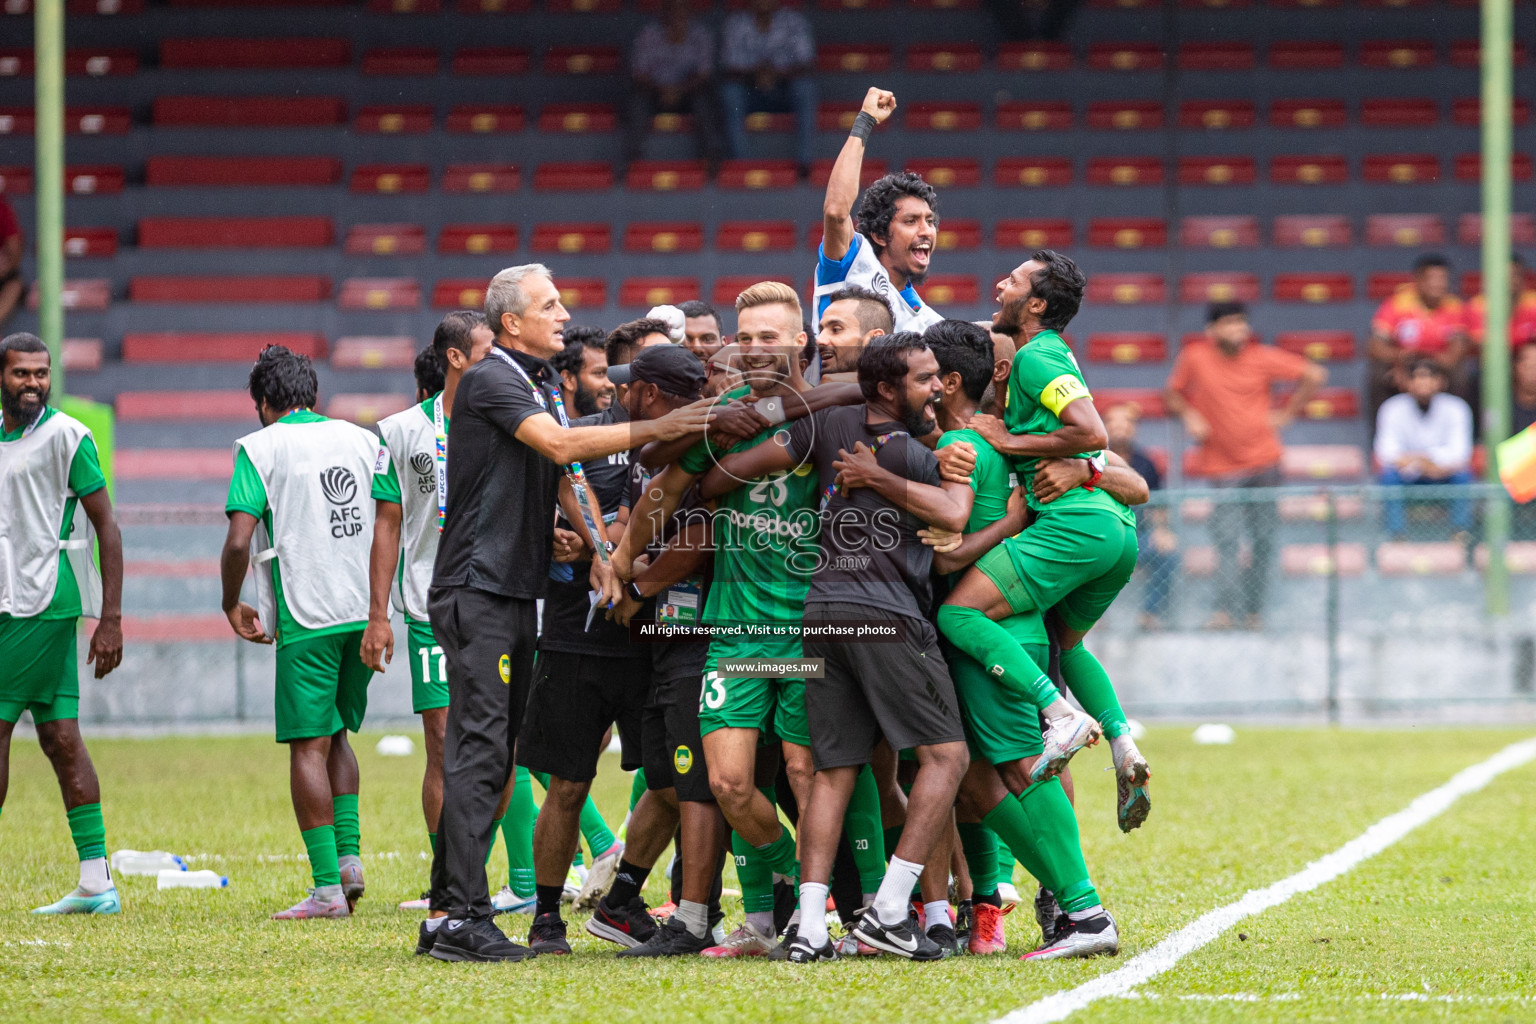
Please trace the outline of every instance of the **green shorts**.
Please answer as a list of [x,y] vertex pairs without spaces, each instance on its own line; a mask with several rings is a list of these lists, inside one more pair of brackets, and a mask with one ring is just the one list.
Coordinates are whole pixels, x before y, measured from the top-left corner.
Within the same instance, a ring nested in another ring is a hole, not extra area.
[[[1035,705],[1007,688],[971,657],[950,647],[945,652],[961,709],[968,746],[972,757],[994,765],[1001,765],[1041,753],[1043,749],[1039,712]],[[1049,661],[1049,644],[1033,642],[1023,644],[1025,651],[1044,672]]]
[[430,623],[407,619],[407,646],[412,682],[412,698],[413,712],[419,714],[432,709],[446,708],[450,704],[446,668],[446,658],[432,631]]
[[34,723],[78,718],[79,691],[77,639],[78,619],[15,618],[0,615],[0,720],[14,724],[24,711],[31,711]]
[[1048,512],[1016,537],[1007,539],[977,560],[976,566],[997,586],[1015,613],[1055,610],[1068,630],[1087,631],[1099,620],[1133,575],[1137,558],[1137,537],[1135,528],[1109,510],[1090,509]]
[[805,683],[803,678],[721,678],[715,670],[720,659],[798,659],[803,657],[802,642],[797,638],[746,639],[712,640],[705,663],[700,698],[699,724],[701,737],[721,728],[749,728],[772,733],[791,743],[809,746],[810,739],[805,707]]
[[364,628],[309,637],[281,645],[277,651],[275,698],[276,737],[278,742],[330,736],[344,729],[354,732],[360,728],[366,711],[368,686],[374,673],[361,659],[360,651]]

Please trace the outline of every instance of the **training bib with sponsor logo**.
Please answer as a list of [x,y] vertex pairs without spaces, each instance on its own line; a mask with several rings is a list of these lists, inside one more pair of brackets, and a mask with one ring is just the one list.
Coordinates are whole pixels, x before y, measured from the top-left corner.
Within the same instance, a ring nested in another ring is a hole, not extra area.
[[[439,537],[439,485],[446,475],[437,456],[437,430],[434,415],[442,395],[379,421],[381,440],[376,456],[373,474],[384,473],[392,465],[398,485],[402,513],[401,536],[401,561],[392,592],[393,606],[417,622],[427,622],[427,592],[431,584]],[[444,417],[444,436],[449,425]]]
[[[72,462],[91,432],[79,421],[50,407],[17,439],[0,443],[0,613],[20,618],[38,617],[50,608],[60,584],[61,550],[80,592],[81,613],[88,617],[100,616],[101,580],[92,556],[93,533],[89,519],[76,500],[69,483]],[[61,529],[66,513],[73,515],[70,529]]]

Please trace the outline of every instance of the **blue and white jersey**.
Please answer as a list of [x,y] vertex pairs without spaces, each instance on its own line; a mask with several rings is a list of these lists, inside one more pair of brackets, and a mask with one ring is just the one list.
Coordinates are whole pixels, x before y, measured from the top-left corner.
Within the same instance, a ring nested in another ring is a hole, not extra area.
[[883,297],[892,308],[896,331],[923,331],[929,326],[942,320],[943,316],[924,303],[910,283],[902,289],[894,289],[887,271],[876,257],[872,243],[862,234],[855,232],[848,250],[841,260],[831,260],[825,255],[824,248],[819,248],[815,282],[816,313],[818,320],[829,303],[829,296],[846,285],[858,285]]

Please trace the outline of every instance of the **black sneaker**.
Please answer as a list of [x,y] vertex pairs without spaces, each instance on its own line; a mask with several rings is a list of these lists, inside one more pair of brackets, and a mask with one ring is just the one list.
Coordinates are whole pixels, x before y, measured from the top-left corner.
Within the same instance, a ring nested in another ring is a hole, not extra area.
[[794,885],[786,881],[778,880],[773,883],[774,907],[774,922],[775,934],[784,934],[794,913],[798,908],[798,895]]
[[696,955],[712,945],[711,935],[707,934],[699,939],[690,933],[684,923],[677,915],[673,915],[647,942],[619,951],[616,956],[625,958],[656,957],[667,957]]
[[417,945],[414,954],[419,956],[429,954],[432,950],[436,941],[436,930],[428,928],[428,921],[423,921],[420,925]]
[[567,926],[557,911],[536,916],[529,933],[529,945],[535,952],[556,955],[570,955],[572,951],[567,939]]
[[1034,901],[1035,917],[1042,934],[1041,947],[1049,946],[1056,938],[1058,921],[1065,916],[1058,903],[1053,892],[1042,887],[1038,891]]
[[786,958],[789,963],[806,964],[838,960],[838,955],[830,938],[819,948],[812,947],[809,942],[800,938],[797,932],[793,939],[786,939]]
[[798,936],[798,923],[787,925],[783,933],[780,943],[767,953],[767,958],[771,961],[787,961],[790,947]]
[[[883,924],[872,910],[862,914],[853,930],[854,937],[870,946],[914,961],[928,961],[941,959],[944,955],[941,948],[916,928],[915,921],[910,917],[893,926]],[[943,927],[948,930],[947,922]]]
[[970,934],[974,925],[974,908],[972,899],[958,901],[956,912],[956,918],[954,926],[957,948],[962,949],[968,945]]
[[452,962],[516,962],[536,956],[536,951],[511,942],[489,918],[471,919],[447,919],[437,930],[429,955],[437,959]]
[[946,957],[957,954],[962,948],[959,944],[956,931],[947,924],[940,924],[927,929],[926,937],[939,948],[942,956]]
[[584,926],[585,930],[590,934],[628,948],[640,945],[650,940],[657,932],[656,924],[649,914],[648,907],[643,898],[636,896],[622,908],[612,908],[605,902],[600,902]]

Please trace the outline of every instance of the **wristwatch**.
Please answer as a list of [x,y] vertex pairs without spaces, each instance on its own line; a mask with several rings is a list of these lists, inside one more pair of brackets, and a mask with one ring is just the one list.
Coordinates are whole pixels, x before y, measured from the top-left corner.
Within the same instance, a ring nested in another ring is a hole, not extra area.
[[631,598],[637,602],[643,603],[646,599],[646,595],[643,594],[635,581],[629,581],[625,587],[625,591]]
[[1102,452],[1086,460],[1090,469],[1090,475],[1087,481],[1081,485],[1088,490],[1095,490],[1106,467],[1106,459]]

